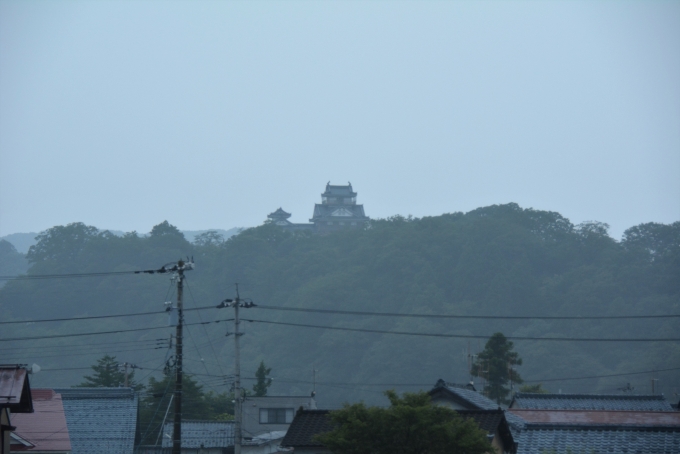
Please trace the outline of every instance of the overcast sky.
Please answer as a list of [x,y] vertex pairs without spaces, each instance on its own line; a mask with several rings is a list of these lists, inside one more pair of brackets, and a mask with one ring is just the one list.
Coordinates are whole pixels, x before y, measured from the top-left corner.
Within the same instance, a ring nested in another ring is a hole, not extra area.
[[40,230],[77,221],[107,229],[146,232],[163,220],[187,230],[258,225],[279,206],[292,213],[294,222],[307,222],[327,182],[353,185],[368,216],[413,215],[419,217],[511,202],[534,208],[559,212],[575,223],[593,219],[609,223],[617,239],[627,227],[649,221],[668,223],[680,220],[680,2],[542,2],[255,1],[251,2],[69,1],[1,1],[0,6],[0,235]]

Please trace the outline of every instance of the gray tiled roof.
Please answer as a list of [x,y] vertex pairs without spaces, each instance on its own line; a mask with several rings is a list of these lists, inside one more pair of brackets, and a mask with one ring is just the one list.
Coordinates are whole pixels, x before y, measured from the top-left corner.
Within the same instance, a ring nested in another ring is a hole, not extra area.
[[674,411],[671,405],[662,395],[627,395],[577,394],[552,394],[516,393],[511,408],[557,410],[612,410],[635,411]]
[[351,184],[345,185],[333,185],[327,184],[326,189],[323,195],[357,196],[355,192],[354,194]]
[[599,454],[608,453],[627,453],[680,454],[680,427],[607,426],[528,425],[516,438],[519,443],[517,454],[539,454],[552,453],[556,454],[577,453]]
[[333,424],[328,410],[299,410],[296,414],[284,438],[281,443],[281,446],[288,447],[322,447],[322,444],[314,440],[314,436],[320,434],[333,430]]
[[[181,443],[182,448],[224,448],[234,446],[234,422],[222,421],[202,421],[182,420]],[[164,434],[170,435],[170,438],[163,435],[162,447],[172,447],[173,423],[166,423],[164,427]]]
[[129,388],[58,388],[54,391],[61,395],[72,447],[72,454],[129,454],[133,453],[137,416],[138,399],[135,392]]
[[[430,391],[431,394],[439,389],[443,389],[466,403],[465,407],[470,410],[497,410],[500,406],[495,402],[473,389],[468,385],[462,385],[449,383],[439,380],[432,391]],[[513,434],[515,434],[524,427],[525,422],[522,418],[505,411],[505,416]]]
[[463,399],[471,404],[472,407],[483,410],[495,410],[499,408],[498,404],[480,393],[474,390],[463,387],[460,385],[455,385],[447,383],[446,388],[447,390]]

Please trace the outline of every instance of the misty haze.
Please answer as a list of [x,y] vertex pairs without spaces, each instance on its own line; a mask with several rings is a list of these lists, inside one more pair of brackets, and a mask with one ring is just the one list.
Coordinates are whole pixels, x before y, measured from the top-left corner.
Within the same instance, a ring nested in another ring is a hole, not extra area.
[[362,453],[680,453],[680,59],[680,4],[662,1],[604,2],[150,2],[16,1],[0,1],[0,386],[1,452],[171,454]]

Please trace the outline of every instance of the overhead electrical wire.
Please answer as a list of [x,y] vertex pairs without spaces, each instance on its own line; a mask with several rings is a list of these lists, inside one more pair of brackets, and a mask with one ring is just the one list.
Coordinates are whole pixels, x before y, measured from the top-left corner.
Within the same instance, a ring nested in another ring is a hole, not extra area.
[[116,271],[100,272],[78,273],[54,274],[28,275],[0,276],[0,281],[15,280],[30,280],[51,279],[74,278],[91,277],[114,276],[118,276],[138,274],[162,274],[174,272],[178,270],[178,265],[172,262],[163,266],[159,269],[154,269],[130,271]]
[[[119,314],[95,316],[73,317],[69,317],[49,319],[23,320],[13,321],[6,321],[0,322],[0,325],[11,324],[20,324],[48,322],[70,321],[87,320],[102,319],[123,317],[127,317],[151,315],[163,314],[169,312],[166,310],[159,310],[157,311],[141,312],[137,313]],[[189,311],[197,311],[211,309],[215,309],[215,306],[205,306],[203,307],[197,307],[183,310],[186,312]]]
[[[300,383],[309,384],[315,383],[320,386],[354,386],[358,387],[362,386],[395,387],[418,386],[433,387],[433,383],[355,383],[333,382],[316,381],[314,382],[307,380],[292,379],[276,377],[270,377],[276,382]],[[556,382],[563,381],[581,380],[590,379],[617,377],[621,376],[638,375],[663,372],[675,371],[680,370],[680,366],[675,368],[657,369],[643,371],[609,374],[560,378],[550,378],[526,380],[523,382],[532,383]],[[231,379],[230,376],[209,375],[217,379]],[[241,377],[242,380],[257,380],[257,377]],[[203,374],[194,374],[198,376]]]
[[462,315],[440,314],[415,314],[395,313],[356,311],[352,311],[329,309],[324,309],[302,308],[261,305],[259,304],[252,307],[258,309],[313,313],[322,313],[348,315],[379,316],[394,317],[417,318],[452,319],[493,319],[510,320],[514,319],[521,320],[599,320],[611,319],[613,320],[626,319],[653,319],[680,318],[680,314],[654,315],[621,315],[599,316],[535,316],[499,315]]
[[[208,340],[211,350],[219,368],[220,372],[224,373],[223,369],[216,351],[204,324],[203,329],[205,335]],[[192,291],[190,285],[189,287],[188,279],[185,279],[186,286],[189,292],[190,296],[195,309],[198,309],[197,303],[195,299]],[[197,312],[200,322],[203,322],[200,312]],[[192,340],[193,342],[193,337]],[[197,349],[198,351],[198,346]]]
[[[336,327],[330,326],[292,323],[250,319],[243,318],[240,320],[249,322],[298,327],[346,331],[379,334],[389,334],[428,337],[475,339],[488,339],[491,335],[475,335],[453,334],[393,331],[359,328]],[[580,341],[601,342],[680,342],[680,338],[586,338],[564,337],[541,337],[519,336],[506,336],[507,339],[512,340],[549,341],[567,341],[576,342]]]
[[[37,336],[6,338],[0,338],[0,342],[14,341],[33,340],[49,339],[71,337],[76,337],[94,335],[113,334],[153,330],[169,328],[169,326],[162,326],[158,327],[149,327],[130,329],[83,333],[76,333],[56,335]],[[225,322],[230,321],[234,319],[223,319],[213,321],[192,323],[184,324],[184,326]]]

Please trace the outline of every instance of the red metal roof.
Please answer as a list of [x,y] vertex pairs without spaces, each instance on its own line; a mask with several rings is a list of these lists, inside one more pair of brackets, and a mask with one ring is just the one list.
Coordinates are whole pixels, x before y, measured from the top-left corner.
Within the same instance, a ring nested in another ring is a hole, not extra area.
[[680,412],[639,411],[601,410],[541,410],[513,408],[506,410],[530,423],[574,424],[583,425],[628,425],[651,426],[680,426]]
[[12,445],[12,451],[28,450],[33,451],[71,451],[71,445],[61,396],[50,389],[36,389],[32,392],[34,396],[34,413],[26,414],[13,414],[11,422],[16,427],[15,434],[34,445],[34,447],[28,447],[16,445]]
[[24,367],[16,365],[0,365],[0,407],[9,409],[11,413],[33,412],[31,394],[27,371]]

